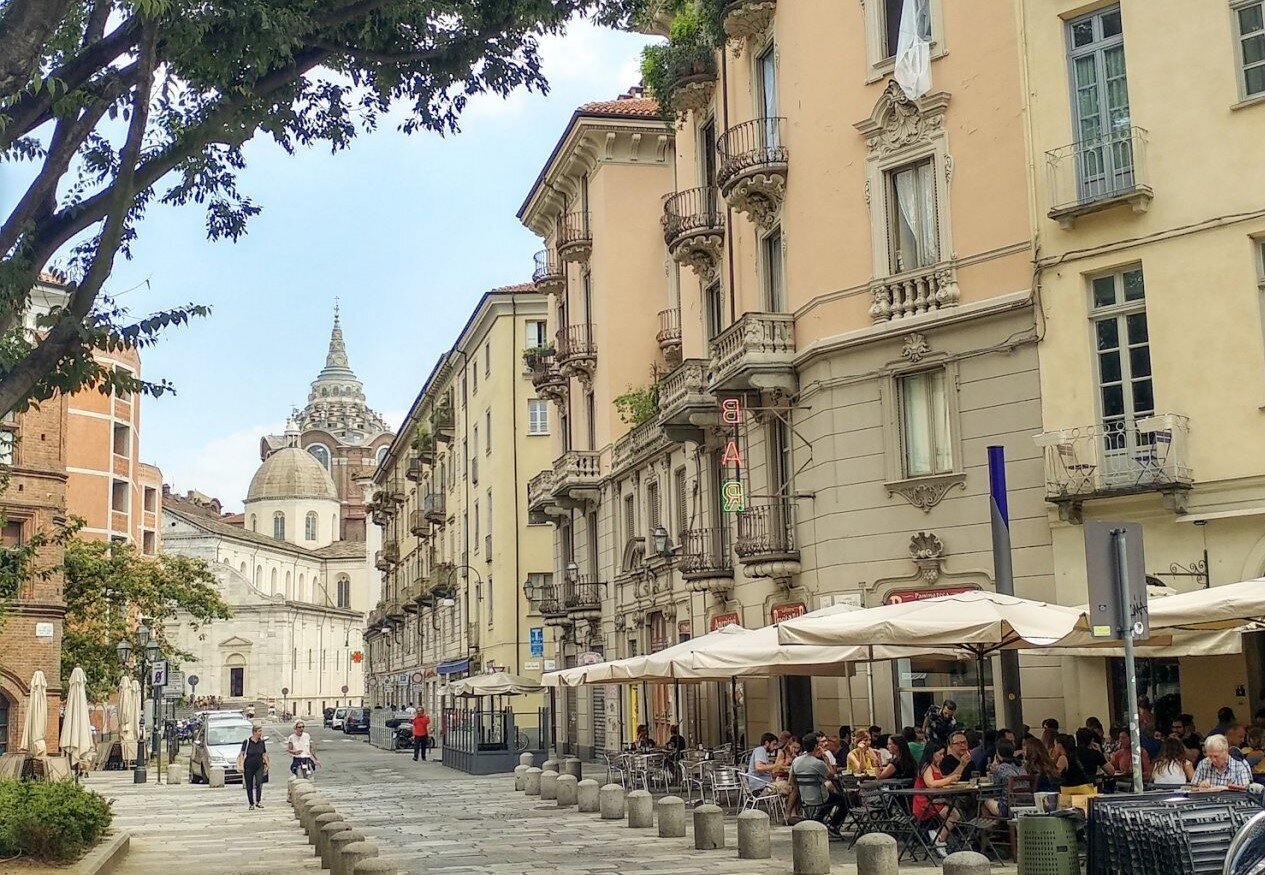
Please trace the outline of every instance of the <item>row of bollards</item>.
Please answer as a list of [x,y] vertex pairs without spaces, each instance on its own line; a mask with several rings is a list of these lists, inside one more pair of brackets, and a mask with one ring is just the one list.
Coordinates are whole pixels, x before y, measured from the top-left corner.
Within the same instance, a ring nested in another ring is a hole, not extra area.
[[287,786],[287,797],[300,824],[306,833],[316,855],[320,857],[322,867],[337,875],[397,875],[398,868],[388,861],[380,859],[378,846],[367,841],[364,834],[354,829],[334,808],[330,800],[318,791],[312,782],[291,777]]

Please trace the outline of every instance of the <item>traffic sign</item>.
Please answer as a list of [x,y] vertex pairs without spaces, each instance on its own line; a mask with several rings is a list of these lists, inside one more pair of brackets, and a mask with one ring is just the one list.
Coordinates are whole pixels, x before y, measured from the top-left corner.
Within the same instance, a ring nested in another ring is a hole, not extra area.
[[151,686],[155,687],[164,686],[167,681],[167,662],[165,661],[157,661],[151,664]]
[[188,676],[187,681],[190,687],[196,688],[196,687],[200,681],[199,677],[196,674]]
[[170,670],[166,679],[166,686],[177,691],[177,697],[182,696],[184,685],[186,681],[184,672],[179,670]]
[[544,642],[543,627],[533,627],[529,629],[530,652],[530,656],[543,656],[544,646]]
[[342,685],[341,690],[342,694],[346,695],[349,691],[349,687],[346,685]]

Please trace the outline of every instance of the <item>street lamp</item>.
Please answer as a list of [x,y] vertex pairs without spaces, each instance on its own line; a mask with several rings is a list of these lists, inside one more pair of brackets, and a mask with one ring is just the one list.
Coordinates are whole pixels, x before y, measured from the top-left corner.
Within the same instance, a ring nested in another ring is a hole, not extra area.
[[[140,689],[140,700],[137,704],[139,714],[144,715],[144,702],[145,676],[151,641],[149,628],[143,624],[138,626],[135,635],[137,647],[133,648],[132,644],[125,638],[116,645],[116,651],[120,664],[126,669],[129,665],[134,652],[137,658],[137,677]],[[138,735],[136,757],[134,769],[134,783],[143,784],[147,782],[145,747],[144,737]],[[153,651],[158,652],[157,643],[153,641]]]
[[652,547],[655,554],[669,560],[673,555],[673,549],[669,542],[669,533],[663,525],[659,525],[652,531]]

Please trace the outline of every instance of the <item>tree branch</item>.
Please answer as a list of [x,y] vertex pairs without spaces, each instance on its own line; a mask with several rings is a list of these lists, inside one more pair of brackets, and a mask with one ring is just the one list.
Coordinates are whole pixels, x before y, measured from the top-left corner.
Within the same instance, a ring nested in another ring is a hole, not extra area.
[[0,14],[0,98],[8,97],[22,90],[37,71],[45,45],[71,6],[74,0],[8,0]]

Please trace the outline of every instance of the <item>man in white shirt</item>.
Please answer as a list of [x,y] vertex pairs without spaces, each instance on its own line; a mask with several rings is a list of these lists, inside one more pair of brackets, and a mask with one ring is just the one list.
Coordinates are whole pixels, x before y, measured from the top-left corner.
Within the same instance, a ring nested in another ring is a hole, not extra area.
[[297,721],[294,727],[294,732],[286,740],[286,750],[292,757],[291,772],[297,775],[298,768],[303,760],[308,760],[313,767],[318,761],[314,754],[312,744],[312,737],[305,732],[305,727],[303,721]]
[[746,780],[748,788],[752,791],[758,793],[769,787],[772,781],[778,741],[777,736],[767,732],[762,735],[760,745],[753,750],[749,760]]

